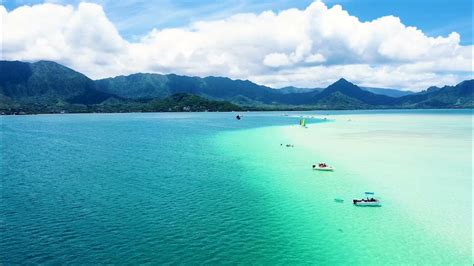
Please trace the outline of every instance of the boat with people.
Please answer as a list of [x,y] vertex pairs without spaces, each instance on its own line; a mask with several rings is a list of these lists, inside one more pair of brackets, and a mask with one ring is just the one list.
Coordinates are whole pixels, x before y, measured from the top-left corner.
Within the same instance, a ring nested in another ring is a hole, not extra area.
[[353,199],[353,203],[355,206],[368,207],[381,207],[381,203],[379,199],[374,198],[374,192],[365,192],[365,198],[359,199]]
[[[293,148],[295,146],[292,144],[286,144],[285,146],[289,148]],[[282,142],[281,144],[280,142],[280,146],[283,146]]]
[[312,166],[313,170],[326,171],[334,171],[334,168],[330,166],[325,163],[319,163],[317,164],[313,164]]

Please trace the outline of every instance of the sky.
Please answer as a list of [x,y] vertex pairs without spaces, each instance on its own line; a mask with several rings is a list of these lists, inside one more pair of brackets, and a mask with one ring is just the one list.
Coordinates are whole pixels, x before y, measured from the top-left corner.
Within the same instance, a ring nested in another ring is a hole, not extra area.
[[473,69],[472,2],[463,0],[418,0],[339,0],[314,1],[266,0],[217,1],[167,0],[95,0],[86,2],[57,0],[46,1],[34,0],[7,0],[0,3],[1,25],[1,59],[30,61],[51,60],[64,64],[95,79],[138,72],[169,73],[197,76],[226,76],[236,79],[248,79],[257,83],[275,87],[293,86],[304,87],[324,87],[342,77],[362,86],[384,87],[419,90],[432,86],[453,85],[465,79],[472,79]]

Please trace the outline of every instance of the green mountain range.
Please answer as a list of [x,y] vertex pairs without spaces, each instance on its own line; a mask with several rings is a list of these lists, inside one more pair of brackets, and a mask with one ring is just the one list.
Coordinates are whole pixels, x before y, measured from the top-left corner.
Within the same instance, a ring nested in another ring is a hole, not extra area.
[[419,93],[412,93],[388,89],[362,88],[342,78],[324,89],[307,89],[292,87],[276,89],[256,84],[247,80],[234,80],[223,77],[193,77],[176,75],[146,74],[141,73],[98,80],[93,80],[82,74],[55,62],[41,61],[34,63],[15,61],[0,61],[0,112],[7,114],[11,113],[90,112],[170,111],[219,111],[242,110],[335,109],[413,108],[474,108],[473,94],[474,80],[464,81],[455,86],[433,87]]

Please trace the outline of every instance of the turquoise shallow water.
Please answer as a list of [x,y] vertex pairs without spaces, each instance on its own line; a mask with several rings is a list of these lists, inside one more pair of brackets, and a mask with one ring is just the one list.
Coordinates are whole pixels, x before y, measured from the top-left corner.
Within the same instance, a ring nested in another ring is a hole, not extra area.
[[[379,264],[383,263],[472,264],[472,111],[311,112],[299,113],[246,113],[241,121],[235,120],[232,113],[42,115],[38,116],[1,117],[1,184],[0,263],[264,263]],[[349,201],[367,190],[376,191],[385,204],[380,208],[356,208]],[[310,168],[314,161],[325,161],[337,167],[335,173],[315,173]],[[295,126],[301,114],[329,120],[311,119],[307,129]],[[280,143],[293,143],[295,148],[280,147]],[[334,202],[335,197],[345,199],[344,204]]]

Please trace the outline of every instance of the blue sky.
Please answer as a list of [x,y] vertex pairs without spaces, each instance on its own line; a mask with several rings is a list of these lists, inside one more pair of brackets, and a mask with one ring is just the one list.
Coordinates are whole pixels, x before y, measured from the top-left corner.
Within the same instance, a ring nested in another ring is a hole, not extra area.
[[[131,41],[145,34],[154,28],[160,29],[164,28],[184,26],[194,21],[224,18],[236,13],[249,12],[257,13],[266,10],[278,11],[293,8],[305,9],[312,1],[308,0],[293,1],[289,0],[222,0],[218,1],[208,0],[193,1],[188,0],[92,0],[87,2],[100,4],[104,9],[108,17],[118,29],[123,37]],[[329,6],[339,4],[352,15],[356,16],[363,21],[371,20],[386,15],[394,15],[401,18],[402,23],[408,26],[416,26],[429,36],[445,36],[454,31],[458,32],[461,36],[461,44],[468,45],[473,43],[472,26],[472,16],[473,8],[471,0],[358,0],[328,0],[324,2]],[[18,6],[36,4],[46,2],[41,0],[5,0],[2,4],[10,11]],[[80,1],[75,0],[71,1],[55,0],[50,2],[77,5]]]

